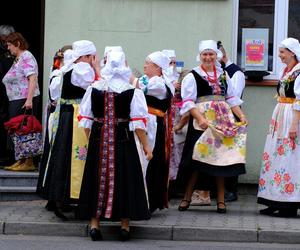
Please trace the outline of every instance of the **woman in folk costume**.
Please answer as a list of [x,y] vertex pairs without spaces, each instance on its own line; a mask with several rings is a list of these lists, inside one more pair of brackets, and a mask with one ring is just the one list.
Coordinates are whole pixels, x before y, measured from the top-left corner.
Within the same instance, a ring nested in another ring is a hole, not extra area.
[[144,66],[144,73],[145,75],[139,78],[138,87],[143,90],[147,101],[149,117],[148,136],[150,145],[153,150],[153,158],[148,164],[146,177],[150,208],[150,211],[153,212],[157,209],[168,208],[168,191],[170,144],[170,140],[169,142],[172,127],[167,128],[166,117],[167,119],[167,111],[171,105],[171,100],[174,93],[174,89],[173,85],[165,81],[162,74],[162,70],[169,68],[169,58],[161,52],[157,51],[147,56]]
[[106,65],[100,72],[107,78],[94,83],[87,91],[80,106],[80,126],[86,128],[86,133],[89,138],[89,144],[85,169],[81,190],[78,211],[79,218],[91,219],[91,226],[90,235],[92,240],[102,240],[99,223],[101,218],[112,220],[121,220],[120,241],[129,240],[129,220],[144,220],[150,218],[145,179],[145,169],[141,163],[144,155],[149,161],[152,157],[152,152],[148,144],[146,133],[146,126],[148,117],[146,101],[142,91],[129,84],[129,79],[132,73],[126,64],[124,52],[108,52]]
[[[216,177],[217,191],[217,212],[222,213],[226,213],[226,206],[224,202],[224,177],[237,175],[245,173],[246,126],[245,128],[246,119],[239,106],[242,102],[240,98],[234,96],[233,89],[229,78],[222,68],[217,66],[217,58],[221,58],[222,54],[217,48],[216,42],[212,40],[205,40],[199,43],[199,53],[198,58],[200,62],[199,66],[194,68],[182,81],[181,93],[183,101],[182,103],[181,114],[188,112],[191,114],[187,135],[177,179],[178,183],[182,185],[186,188],[185,195],[178,208],[180,212],[188,209],[195,184],[198,177],[202,177],[206,175]],[[240,118],[241,123],[236,123],[233,114]]]
[[[70,45],[63,46],[59,51],[58,50],[55,54],[51,71],[49,78],[49,94],[47,106],[45,110],[45,125],[43,130],[44,132],[44,147],[39,169],[39,177],[37,187],[37,193],[42,197],[47,199],[48,195],[46,192],[49,191],[43,187],[43,183],[45,175],[45,172],[47,168],[52,146],[54,132],[53,134],[53,122],[55,119],[55,114],[57,117],[56,106],[59,101],[61,93],[61,88],[62,80],[64,72],[71,70],[68,68],[72,67],[73,51],[71,50],[72,46]],[[46,209],[50,211],[55,211],[56,206],[54,201],[49,201],[46,206]]]
[[67,219],[60,210],[63,206],[70,203],[75,203],[79,196],[81,183],[84,167],[87,148],[87,140],[83,129],[78,127],[78,122],[77,117],[79,113],[79,105],[86,90],[95,80],[100,73],[100,66],[99,61],[95,58],[96,50],[94,43],[84,40],[74,42],[72,46],[73,50],[73,58],[62,73],[63,74],[60,85],[60,97],[53,115],[51,138],[52,137],[50,154],[42,179],[42,192],[46,194],[45,198],[56,203],[56,207],[54,211],[57,216],[63,219]]
[[273,112],[262,158],[261,170],[260,174],[258,196],[258,203],[268,207],[259,211],[262,214],[271,215],[278,211],[278,216],[287,217],[293,217],[297,216],[297,210],[300,205],[300,179],[299,162],[300,150],[299,137],[300,133],[299,129],[300,109],[300,49],[299,40],[292,38],[287,38],[280,43],[279,48],[279,57],[285,65],[281,72],[279,82],[277,87],[278,99],[278,103]]

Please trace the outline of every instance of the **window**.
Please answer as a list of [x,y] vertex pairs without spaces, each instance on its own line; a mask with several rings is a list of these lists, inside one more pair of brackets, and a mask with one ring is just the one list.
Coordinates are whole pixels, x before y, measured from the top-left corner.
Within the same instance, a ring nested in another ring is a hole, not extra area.
[[299,0],[234,0],[235,24],[235,30],[233,40],[233,59],[236,59],[237,64],[241,66],[242,64],[242,28],[261,28],[268,29],[268,44],[264,45],[268,47],[268,68],[270,75],[264,78],[266,79],[279,79],[279,72],[282,66],[282,64],[278,58],[278,44],[284,39],[289,36],[300,39],[300,17],[298,14],[300,10],[300,5]]

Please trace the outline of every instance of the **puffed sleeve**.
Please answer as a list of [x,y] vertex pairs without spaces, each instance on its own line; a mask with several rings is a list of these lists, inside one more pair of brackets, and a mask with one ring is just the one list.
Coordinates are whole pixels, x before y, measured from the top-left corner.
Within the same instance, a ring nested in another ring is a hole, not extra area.
[[293,105],[293,109],[299,111],[300,111],[300,76],[299,76],[295,79],[294,88],[294,93],[296,97],[296,100]]
[[95,81],[95,72],[93,68],[87,63],[83,62],[79,62],[74,65],[71,77],[71,83],[76,86],[86,89]]
[[130,118],[129,127],[130,131],[133,131],[137,129],[142,129],[146,131],[147,131],[147,127],[146,126],[148,118],[148,110],[146,100],[143,92],[139,89],[135,89],[133,97],[130,106]]
[[232,76],[231,80],[233,85],[234,91],[234,92],[236,96],[241,98],[243,91],[245,87],[245,77],[243,72],[239,71],[238,71]]
[[20,62],[21,68],[23,72],[23,74],[27,77],[34,74],[38,75],[38,66],[36,60],[32,54],[28,51],[25,51],[23,54],[22,60]]
[[226,78],[227,84],[228,86],[226,95],[225,97],[226,101],[230,107],[238,106],[242,104],[243,102],[236,94],[234,90],[232,82],[227,75],[227,80]]
[[180,114],[182,115],[187,112],[196,107],[195,103],[197,98],[197,87],[195,79],[192,73],[190,73],[186,75],[182,81],[181,90],[182,102],[182,106],[180,110]]
[[52,73],[50,76],[50,83],[49,88],[50,96],[53,101],[57,101],[60,97],[61,93],[61,87],[62,79],[63,75],[62,72],[58,71]]
[[78,116],[79,123],[79,127],[87,128],[91,128],[93,123],[94,116],[92,111],[91,108],[91,95],[93,87],[90,86],[86,91],[84,96],[80,104],[79,111],[79,118]]

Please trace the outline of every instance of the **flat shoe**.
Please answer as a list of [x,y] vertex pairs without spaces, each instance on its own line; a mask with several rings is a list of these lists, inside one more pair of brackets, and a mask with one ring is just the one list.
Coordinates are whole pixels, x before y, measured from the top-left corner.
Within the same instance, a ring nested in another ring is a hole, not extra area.
[[259,210],[259,213],[265,215],[271,215],[275,213],[277,210],[278,212],[278,209],[271,207],[267,207],[267,208]]
[[[181,211],[185,211],[189,208],[191,201],[192,200],[188,200],[184,199],[182,200],[181,201],[179,207],[178,205],[178,210]],[[185,206],[180,205],[184,202],[185,202],[188,204]]]
[[[217,202],[217,209],[217,213],[223,213],[223,214],[227,212],[226,208],[226,204],[223,202]],[[218,205],[221,204],[225,206],[224,208],[220,208]]]
[[120,230],[120,241],[126,241],[130,240],[130,232],[123,228]]
[[103,239],[103,237],[100,230],[95,228],[92,228],[90,231],[90,236],[93,242],[94,241],[102,241]]

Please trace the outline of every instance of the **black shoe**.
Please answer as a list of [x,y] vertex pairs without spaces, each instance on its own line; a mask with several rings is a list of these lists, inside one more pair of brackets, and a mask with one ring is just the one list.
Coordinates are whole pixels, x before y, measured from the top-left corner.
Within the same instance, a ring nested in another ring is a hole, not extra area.
[[60,208],[56,207],[55,208],[54,213],[56,216],[64,221],[68,221],[68,218],[62,213]]
[[238,199],[238,197],[237,192],[232,192],[226,191],[225,194],[225,202],[230,202],[237,201]]
[[267,207],[267,208],[259,210],[259,213],[265,215],[272,215],[277,211],[279,210],[273,207]]
[[279,209],[279,212],[275,215],[278,217],[288,218],[292,218],[297,217],[297,208],[293,209],[295,208],[288,208],[286,209]]
[[48,201],[45,207],[46,210],[51,211],[55,211],[56,207],[56,203],[53,201]]
[[102,241],[103,239],[103,237],[100,230],[95,228],[92,228],[90,231],[90,236],[93,242],[94,241]]
[[121,228],[120,233],[120,241],[126,241],[130,240],[130,232],[123,228]]
[[[217,213],[226,213],[227,212],[226,208],[226,204],[223,202],[217,202]],[[225,206],[224,208],[220,208],[219,205],[220,204],[221,204]]]

